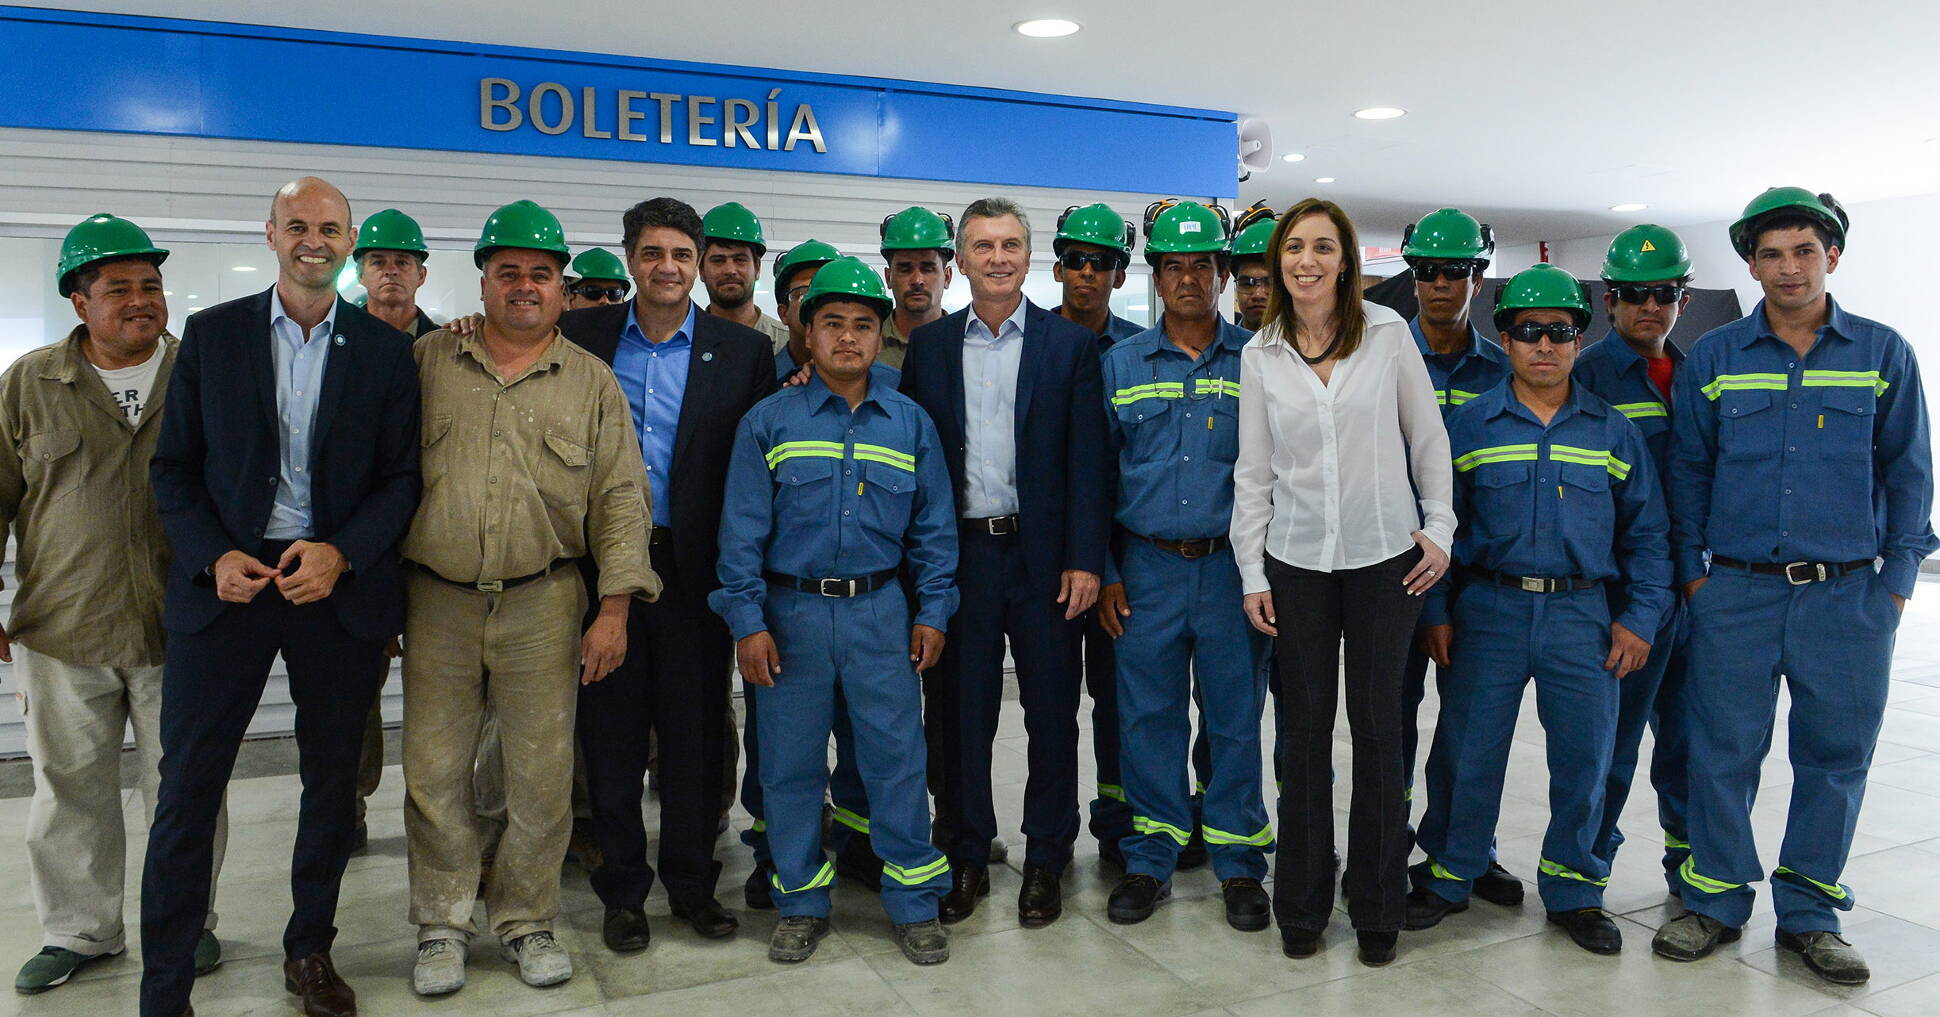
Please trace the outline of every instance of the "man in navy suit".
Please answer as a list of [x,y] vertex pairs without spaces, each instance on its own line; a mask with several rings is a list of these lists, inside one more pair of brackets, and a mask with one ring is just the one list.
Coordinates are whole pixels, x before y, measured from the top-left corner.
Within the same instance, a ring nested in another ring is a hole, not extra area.
[[265,234],[280,263],[273,288],[190,316],[178,353],[150,477],[172,553],[163,620],[169,633],[163,685],[161,782],[143,879],[141,1016],[172,1017],[191,1012],[192,953],[207,911],[213,828],[238,750],[279,652],[287,665],[303,791],[290,877],[295,908],[284,935],[284,980],[310,1017],[355,1015],[355,996],[335,971],[329,955],[341,876],[351,848],[364,720],[383,682],[383,647],[403,626],[402,582],[397,548],[419,500],[419,388],[409,337],[338,297],[334,283],[355,241],[350,209],[342,193],[323,180],[306,176],[276,192]]
[[960,523],[959,610],[952,620],[931,708],[937,711],[947,778],[938,799],[945,806],[954,884],[939,908],[944,922],[963,920],[989,890],[988,862],[996,824],[992,803],[991,760],[1003,689],[1005,639],[1015,659],[1030,748],[1023,831],[1028,841],[1017,912],[1026,928],[1047,925],[1061,914],[1060,878],[1078,833],[1077,767],[1082,619],[1096,600],[1105,560],[1110,513],[1105,425],[1096,337],[1087,329],[1030,303],[1021,292],[1031,250],[1029,222],[1020,206],[1000,197],[970,204],[959,221],[957,261],[972,290],[971,306],[914,331],[905,362],[902,389],[928,412],[937,426],[952,477]]

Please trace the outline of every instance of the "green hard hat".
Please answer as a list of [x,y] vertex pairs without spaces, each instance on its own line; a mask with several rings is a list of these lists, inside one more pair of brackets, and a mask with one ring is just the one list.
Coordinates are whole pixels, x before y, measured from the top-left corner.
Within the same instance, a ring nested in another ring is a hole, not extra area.
[[428,249],[419,225],[413,218],[396,209],[384,209],[369,216],[358,230],[356,245],[351,255],[354,261],[368,250],[395,250],[419,254],[421,262],[428,258]]
[[1517,311],[1527,309],[1558,309],[1570,311],[1575,324],[1579,329],[1588,327],[1592,316],[1587,289],[1566,271],[1552,264],[1539,263],[1516,274],[1497,290],[1493,319],[1498,330],[1506,330]]
[[754,249],[756,260],[765,255],[767,249],[761,222],[753,212],[739,203],[730,201],[714,207],[702,219],[703,238],[749,244]]
[[880,227],[881,250],[886,261],[890,252],[900,250],[935,250],[954,253],[954,227],[948,217],[919,206],[911,206],[885,219]]
[[1164,209],[1153,220],[1147,235],[1145,254],[1147,262],[1156,265],[1163,254],[1171,253],[1226,252],[1227,239],[1224,220],[1209,207],[1194,201],[1181,201]]
[[799,315],[804,326],[808,323],[813,312],[820,304],[829,300],[844,299],[867,303],[876,309],[880,317],[886,317],[893,308],[893,302],[878,273],[853,256],[844,256],[828,262],[815,272],[801,302]]
[[1244,228],[1233,240],[1231,251],[1232,257],[1236,259],[1243,257],[1265,257],[1274,231],[1277,227],[1277,221],[1267,217]]
[[1842,206],[1828,193],[1814,194],[1802,187],[1771,187],[1748,203],[1742,215],[1728,230],[1734,248],[1743,258],[1750,259],[1756,238],[1758,222],[1776,213],[1789,211],[1804,214],[1819,221],[1833,234],[1834,244],[1844,250],[1849,219]]
[[117,258],[146,256],[158,267],[167,257],[169,252],[154,245],[146,233],[133,222],[105,213],[98,213],[75,225],[64,237],[57,264],[57,291],[63,298],[75,291],[70,279],[76,271],[92,263]]
[[1635,283],[1685,279],[1691,275],[1692,261],[1681,238],[1669,228],[1652,224],[1632,226],[1616,236],[1607,251],[1600,276],[1608,282]]
[[775,285],[781,287],[792,269],[803,264],[832,262],[842,256],[838,250],[826,243],[811,239],[791,248],[777,257],[773,277]]
[[500,207],[487,219],[474,250],[475,264],[481,268],[496,249],[506,247],[531,249],[556,253],[563,268],[570,256],[560,221],[552,212],[529,200],[520,200]]
[[1404,228],[1402,256],[1406,259],[1419,258],[1461,260],[1474,260],[1486,266],[1495,246],[1491,229],[1471,216],[1454,208],[1443,208],[1426,214],[1419,222]]
[[572,260],[567,274],[580,279],[590,279],[629,282],[630,278],[623,263],[618,256],[602,248],[595,247],[582,252]]
[[1136,232],[1125,219],[1107,205],[1097,203],[1092,205],[1070,207],[1060,217],[1053,243],[1054,253],[1060,256],[1070,243],[1084,243],[1118,251],[1128,262]]

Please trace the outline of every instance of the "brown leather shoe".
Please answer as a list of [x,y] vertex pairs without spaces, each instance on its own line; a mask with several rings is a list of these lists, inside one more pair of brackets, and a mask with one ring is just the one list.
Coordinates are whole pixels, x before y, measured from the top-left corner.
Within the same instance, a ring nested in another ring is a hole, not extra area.
[[1049,925],[1061,915],[1062,906],[1060,877],[1034,865],[1026,865],[1022,872],[1023,880],[1018,899],[1018,913],[1020,924],[1027,928],[1039,928]]
[[319,953],[297,960],[286,960],[283,966],[286,990],[300,997],[305,1017],[355,1017],[357,1012],[354,992],[337,973],[328,953]]
[[952,864],[952,888],[939,900],[939,919],[946,924],[958,922],[970,916],[976,909],[978,898],[988,895],[990,888],[987,866],[963,864]]

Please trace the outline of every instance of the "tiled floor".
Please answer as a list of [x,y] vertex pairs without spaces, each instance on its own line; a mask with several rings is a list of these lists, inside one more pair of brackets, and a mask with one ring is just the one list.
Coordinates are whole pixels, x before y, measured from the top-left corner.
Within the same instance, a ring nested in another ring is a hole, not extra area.
[[[1287,961],[1273,932],[1238,934],[1223,924],[1214,877],[1204,870],[1179,875],[1173,900],[1141,926],[1112,926],[1102,914],[1111,882],[1088,839],[1066,879],[1066,915],[1049,929],[1022,930],[1013,917],[1017,871],[999,867],[989,904],[952,932],[953,960],[938,968],[918,969],[898,955],[872,893],[838,882],[836,932],[806,966],[784,969],[764,959],[772,913],[743,913],[740,936],[723,942],[702,941],[652,900],[656,939],[643,955],[615,957],[598,944],[599,906],[582,871],[567,869],[563,937],[580,971],[569,984],[548,990],[527,989],[485,943],[473,956],[469,985],[454,998],[423,1002],[409,992],[413,932],[405,923],[406,880],[399,772],[392,767],[373,807],[371,850],[353,861],[345,881],[335,958],[371,1017],[412,1014],[811,1017],[815,1015],[949,1015],[1173,1017],[1202,1014],[1273,1017],[1291,1013],[1463,1015],[1700,1015],[1932,1017],[1940,1009],[1940,792],[1940,582],[1923,586],[1902,627],[1889,711],[1846,881],[1859,891],[1847,928],[1873,964],[1874,979],[1859,990],[1827,986],[1771,946],[1772,918],[1763,901],[1743,941],[1696,965],[1670,964],[1649,954],[1651,930],[1671,913],[1655,857],[1654,796],[1642,789],[1627,810],[1634,848],[1620,855],[1608,894],[1627,940],[1620,957],[1593,958],[1544,925],[1539,904],[1508,910],[1481,903],[1428,932],[1404,934],[1398,963],[1378,971],[1359,966],[1343,915],[1314,959]],[[296,789],[294,776],[240,779],[231,790],[232,838],[218,901],[228,963],[197,985],[196,1011],[205,1017],[296,1014],[277,971]],[[1531,876],[1546,815],[1541,731],[1526,704],[1499,830],[1500,855],[1514,872]],[[134,1013],[138,963],[132,955],[92,967],[66,987],[39,997],[0,996],[0,1013],[103,1017]],[[39,945],[21,850],[0,850],[0,963],[17,964]],[[1006,704],[998,766],[1000,820],[1012,831],[1019,822],[1024,764],[1021,717],[1014,701]],[[1755,820],[1768,860],[1782,830],[1789,776],[1780,724]],[[720,840],[722,902],[738,910],[747,854],[731,836]],[[0,800],[0,843],[19,844],[27,801]],[[1348,765],[1344,718],[1337,726],[1340,772]],[[132,894],[144,840],[130,843]]]

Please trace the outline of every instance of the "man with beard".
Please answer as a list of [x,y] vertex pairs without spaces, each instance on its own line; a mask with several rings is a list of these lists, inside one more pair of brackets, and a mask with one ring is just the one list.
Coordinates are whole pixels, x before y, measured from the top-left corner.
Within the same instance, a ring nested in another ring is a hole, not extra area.
[[904,361],[909,337],[917,328],[943,316],[941,297],[953,279],[951,262],[954,252],[954,225],[948,216],[914,205],[884,220],[881,226],[881,253],[887,268],[886,278],[895,298],[895,309],[882,326],[882,349],[877,361],[900,370]]
[[767,247],[762,224],[753,212],[737,202],[727,202],[712,209],[702,219],[703,243],[699,276],[711,302],[706,309],[708,313],[764,333],[770,338],[775,352],[780,353],[788,344],[791,331],[789,325],[760,311],[752,300]]

